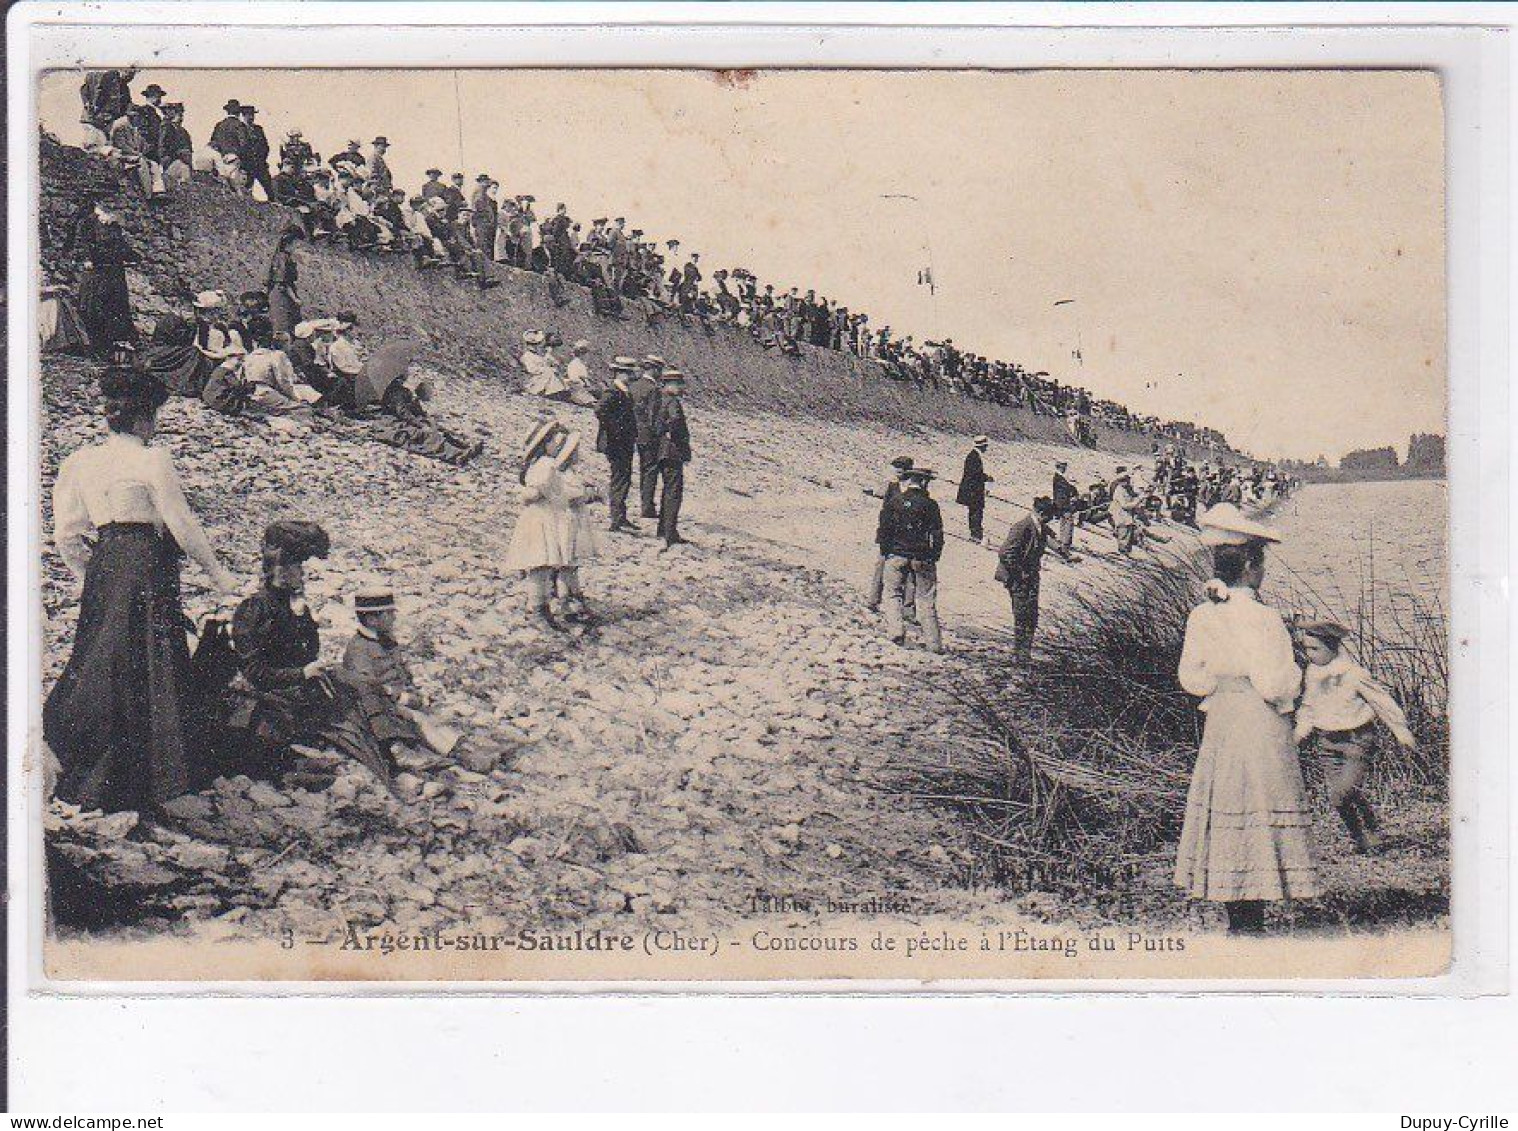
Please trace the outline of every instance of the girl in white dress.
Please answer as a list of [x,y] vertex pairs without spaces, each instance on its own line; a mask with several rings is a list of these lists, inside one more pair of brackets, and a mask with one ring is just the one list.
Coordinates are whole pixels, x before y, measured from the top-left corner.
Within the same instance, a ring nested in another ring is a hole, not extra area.
[[568,434],[561,424],[546,420],[535,427],[528,437],[519,474],[521,507],[503,565],[506,569],[524,572],[527,579],[529,612],[554,632],[563,630],[549,608],[557,569],[574,564],[569,560],[566,533],[568,505],[564,482],[556,457],[562,449]]
[[1190,787],[1175,872],[1175,882],[1193,898],[1226,903],[1231,932],[1258,932],[1264,928],[1264,901],[1311,898],[1321,893],[1310,844],[1310,813],[1289,719],[1302,683],[1288,632],[1279,613],[1260,603],[1256,592],[1263,579],[1265,543],[1279,540],[1265,528],[1244,518],[1237,508],[1223,503],[1201,516],[1202,540],[1213,547],[1215,581],[1209,584],[1208,599],[1190,613],[1178,674],[1183,689],[1203,698],[1204,734]]

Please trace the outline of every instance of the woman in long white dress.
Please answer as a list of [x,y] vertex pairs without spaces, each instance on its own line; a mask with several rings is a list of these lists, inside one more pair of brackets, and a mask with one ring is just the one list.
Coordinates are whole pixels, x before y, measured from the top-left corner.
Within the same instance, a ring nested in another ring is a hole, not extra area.
[[1290,718],[1302,681],[1281,614],[1259,602],[1257,591],[1264,577],[1265,544],[1279,540],[1266,528],[1246,519],[1235,507],[1223,504],[1202,515],[1203,542],[1213,547],[1215,581],[1209,585],[1208,599],[1190,613],[1177,677],[1184,690],[1203,698],[1204,734],[1192,778],[1175,871],[1175,882],[1193,898],[1225,903],[1231,932],[1257,932],[1263,929],[1265,901],[1312,898],[1322,893],[1310,843],[1310,815]]

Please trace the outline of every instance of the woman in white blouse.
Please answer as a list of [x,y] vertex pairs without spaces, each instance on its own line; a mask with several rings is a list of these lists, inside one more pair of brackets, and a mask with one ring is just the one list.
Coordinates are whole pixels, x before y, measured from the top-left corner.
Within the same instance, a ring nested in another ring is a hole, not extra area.
[[1279,540],[1267,529],[1246,519],[1234,506],[1223,504],[1208,511],[1200,520],[1203,542],[1212,546],[1216,580],[1208,585],[1208,600],[1190,613],[1178,674],[1183,689],[1203,698],[1204,734],[1190,787],[1175,873],[1176,883],[1193,898],[1225,902],[1231,932],[1259,932],[1264,926],[1264,901],[1309,898],[1321,893],[1310,844],[1308,803],[1292,733],[1291,715],[1302,681],[1281,615],[1258,601],[1257,590],[1264,577],[1265,543]]
[[168,390],[154,377],[127,364],[114,364],[100,378],[110,436],[101,443],[73,452],[63,463],[53,490],[54,542],[61,557],[84,586],[70,660],[44,704],[44,738],[61,765],[57,796],[87,809],[151,811],[194,787],[207,718],[191,687],[190,662],[180,590],[180,558],[186,554],[197,562],[224,596],[236,593],[238,580],[222,566],[186,500],[168,451],[148,446]]

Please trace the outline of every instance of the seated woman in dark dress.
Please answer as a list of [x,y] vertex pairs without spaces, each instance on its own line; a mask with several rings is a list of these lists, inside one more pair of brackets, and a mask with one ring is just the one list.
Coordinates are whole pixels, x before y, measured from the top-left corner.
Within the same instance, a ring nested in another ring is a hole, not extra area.
[[263,582],[258,592],[242,601],[233,616],[231,636],[240,671],[228,691],[224,720],[229,772],[243,772],[256,777],[274,777],[297,768],[290,747],[297,743],[317,748],[331,746],[369,768],[388,787],[392,782],[388,753],[371,732],[353,689],[329,677],[321,661],[318,629],[304,598],[303,562],[313,557],[326,557],[331,542],[322,527],[304,520],[286,519],[272,523],[263,534]]

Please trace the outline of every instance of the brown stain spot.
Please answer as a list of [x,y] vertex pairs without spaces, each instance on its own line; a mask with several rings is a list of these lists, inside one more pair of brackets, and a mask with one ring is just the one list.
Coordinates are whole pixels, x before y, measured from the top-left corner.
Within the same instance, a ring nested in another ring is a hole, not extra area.
[[757,79],[759,72],[754,69],[717,69],[710,72],[712,80],[720,85],[735,89],[747,89]]

